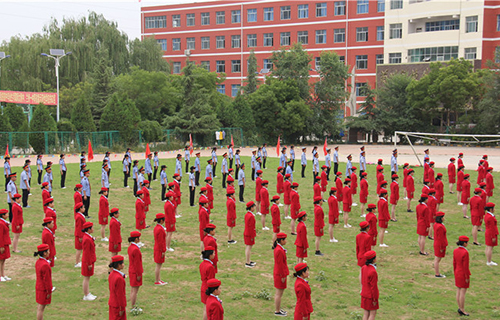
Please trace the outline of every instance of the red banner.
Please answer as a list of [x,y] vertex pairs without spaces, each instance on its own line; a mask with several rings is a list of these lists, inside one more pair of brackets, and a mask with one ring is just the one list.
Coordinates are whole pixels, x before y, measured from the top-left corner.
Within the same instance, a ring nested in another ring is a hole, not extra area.
[[42,103],[46,105],[57,105],[57,93],[52,93],[30,92],[8,91],[0,91],[0,102],[36,105]]

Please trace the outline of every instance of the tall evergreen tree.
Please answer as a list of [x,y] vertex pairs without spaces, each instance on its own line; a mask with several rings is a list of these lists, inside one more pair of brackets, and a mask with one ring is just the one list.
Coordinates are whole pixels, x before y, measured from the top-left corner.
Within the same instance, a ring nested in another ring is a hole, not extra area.
[[78,100],[73,104],[72,109],[71,118],[71,122],[75,127],[77,131],[86,132],[92,132],[96,131],[96,126],[93,120],[92,115],[91,108],[86,98],[84,93],[82,93]]
[[[30,131],[35,133],[30,134],[30,143],[32,147],[36,153],[46,153],[45,144],[45,132],[52,132],[57,131],[57,126],[56,122],[49,112],[48,108],[44,104],[40,104],[34,109],[33,116],[30,122]],[[56,137],[52,134],[48,134],[47,137],[48,139],[47,144],[50,151],[54,145]]]
[[128,143],[137,142],[136,137],[138,137],[137,132],[141,120],[141,116],[133,101],[125,97],[121,97],[115,93],[110,97],[100,120],[100,127],[102,131],[115,130],[119,131],[122,139]]
[[102,49],[98,54],[98,60],[93,72],[92,77],[94,84],[92,107],[92,114],[96,127],[99,128],[100,124],[100,120],[107,103],[108,99],[112,92],[111,83],[113,75],[112,70],[106,49]]
[[7,105],[4,109],[4,115],[8,118],[8,122],[9,121],[13,131],[21,131],[19,130],[27,121],[27,117],[24,113],[22,107],[18,106],[14,104],[7,104]]
[[254,50],[250,50],[250,55],[248,59],[248,65],[247,76],[246,85],[244,88],[244,93],[246,94],[250,94],[256,91],[259,83],[259,81],[257,77],[258,75],[258,69],[257,60],[255,55]]

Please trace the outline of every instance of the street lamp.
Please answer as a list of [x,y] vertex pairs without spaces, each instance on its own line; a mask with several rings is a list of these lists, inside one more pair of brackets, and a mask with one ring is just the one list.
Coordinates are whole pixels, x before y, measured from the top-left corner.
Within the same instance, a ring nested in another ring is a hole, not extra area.
[[55,60],[55,65],[57,84],[57,122],[59,122],[60,114],[59,92],[59,70],[60,62],[59,64],[60,59],[64,57],[72,54],[72,52],[69,52],[65,53],[65,50],[61,49],[50,49],[50,54],[42,53],[41,52],[41,56],[43,56],[51,58]]
[[3,60],[10,57],[10,55],[6,55],[5,52],[0,52],[0,91],[1,89],[1,64],[2,60]]

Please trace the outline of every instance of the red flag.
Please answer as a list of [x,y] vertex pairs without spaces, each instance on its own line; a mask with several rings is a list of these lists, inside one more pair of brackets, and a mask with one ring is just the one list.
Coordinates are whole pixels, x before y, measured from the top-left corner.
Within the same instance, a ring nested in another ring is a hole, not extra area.
[[10,157],[9,150],[9,146],[7,143],[7,145],[4,158],[6,157]]
[[92,147],[91,142],[89,139],[88,146],[88,160],[91,161],[93,160],[94,156]]
[[193,146],[192,135],[190,134],[189,133],[190,143],[189,147],[190,151],[190,155],[192,155],[194,149]]
[[231,133],[231,145],[234,147],[233,135]]
[[151,152],[150,153],[149,143],[147,143],[146,148],[145,154],[145,158],[148,158],[148,156]]
[[324,148],[323,146],[324,155],[326,156],[327,154],[327,139],[325,136]]
[[280,156],[280,137],[279,135],[276,149],[277,155],[278,156]]

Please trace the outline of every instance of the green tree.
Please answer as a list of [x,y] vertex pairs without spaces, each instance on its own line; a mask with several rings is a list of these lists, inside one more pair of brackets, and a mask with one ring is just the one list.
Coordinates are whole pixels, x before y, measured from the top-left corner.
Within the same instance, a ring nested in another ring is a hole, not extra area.
[[145,37],[143,40],[135,39],[130,42],[130,59],[131,67],[135,67],[134,66],[146,71],[154,71],[170,73],[170,65],[163,57],[164,53],[157,41],[154,37]]
[[232,102],[231,108],[235,115],[234,114],[232,125],[234,127],[238,127],[243,129],[244,136],[248,139],[252,139],[255,138],[256,134],[255,130],[256,126],[253,111],[248,101],[248,96],[238,94],[236,98]]
[[378,116],[375,99],[375,92],[368,85],[364,89],[364,93],[366,96],[365,100],[362,106],[358,111],[358,116],[352,116],[348,118],[348,126],[352,129],[357,129],[365,133],[369,134],[368,142],[377,141],[374,139],[374,135],[377,135],[380,131],[378,120],[377,116]]
[[122,139],[127,143],[137,142],[137,138],[138,136],[137,131],[139,127],[139,123],[141,120],[141,116],[133,101],[125,97],[121,97],[115,93],[110,97],[100,120],[100,128],[104,131],[109,131],[118,130]]
[[[45,153],[45,136],[44,132],[53,132],[57,131],[57,126],[56,122],[49,112],[48,108],[43,104],[39,104],[34,110],[32,118],[30,122],[30,131],[35,133],[30,134],[30,143],[36,154],[37,153]],[[47,142],[49,147],[54,146],[55,140],[55,135],[49,133]]]
[[18,106],[14,104],[7,104],[7,105],[4,109],[4,116],[6,116],[12,128],[12,131],[21,131],[19,130],[26,122],[27,124],[27,117],[24,113],[22,107]]
[[95,126],[98,128],[103,111],[107,104],[108,99],[112,92],[111,83],[113,76],[112,72],[113,72],[108,56],[107,50],[103,49],[98,53],[98,60],[95,66],[94,71],[92,75],[93,83],[93,91],[92,95],[93,99],[92,104],[92,108],[91,112],[94,120]]
[[96,127],[92,117],[91,108],[86,98],[85,94],[82,93],[78,100],[72,105],[71,122],[77,131],[82,132],[92,132],[96,131]]
[[259,81],[257,77],[258,75],[258,69],[257,60],[253,49],[252,51],[251,49],[250,54],[248,60],[248,67],[247,74],[246,85],[244,89],[245,94],[250,94],[256,91],[259,84]]
[[157,142],[161,140],[163,135],[162,127],[161,126],[157,121],[153,121],[145,120],[146,121],[141,121],[139,124],[139,130],[141,130],[142,137],[145,142]]
[[[477,106],[476,119],[477,126],[474,129],[475,132],[489,134],[498,134],[500,126],[500,74],[497,72],[490,72],[485,75],[483,83],[486,91],[482,99]],[[491,70],[500,70],[500,63],[496,63],[492,61],[489,61],[488,65]],[[496,61],[500,61],[500,53],[497,49],[496,57]]]
[[76,101],[84,94],[86,101],[93,101],[92,95],[94,86],[92,82],[88,81],[84,81],[76,84],[76,85],[69,87],[62,87],[60,90],[60,112],[61,118],[71,119],[71,115],[73,106]]
[[13,129],[10,123],[8,115],[5,113],[5,109],[0,120],[0,132],[12,132],[13,130]]

